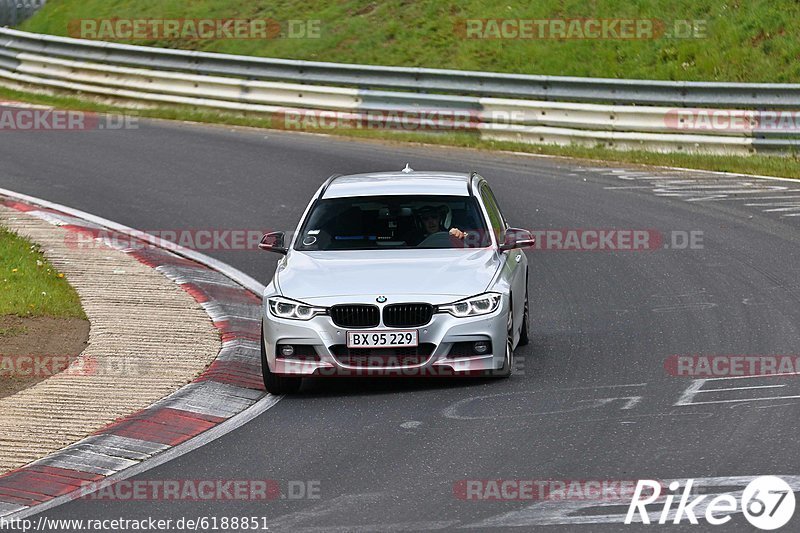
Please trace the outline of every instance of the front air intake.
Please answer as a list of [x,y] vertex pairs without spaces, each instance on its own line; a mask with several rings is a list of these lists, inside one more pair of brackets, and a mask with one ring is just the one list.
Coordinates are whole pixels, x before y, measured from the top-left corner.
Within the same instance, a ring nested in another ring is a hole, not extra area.
[[429,323],[433,314],[433,305],[425,303],[403,303],[387,305],[383,311],[383,321],[386,326],[391,327],[417,327],[425,325]]
[[338,326],[348,328],[366,328],[379,326],[380,316],[378,307],[373,305],[345,304],[347,305],[336,305],[330,308],[330,315],[333,322]]

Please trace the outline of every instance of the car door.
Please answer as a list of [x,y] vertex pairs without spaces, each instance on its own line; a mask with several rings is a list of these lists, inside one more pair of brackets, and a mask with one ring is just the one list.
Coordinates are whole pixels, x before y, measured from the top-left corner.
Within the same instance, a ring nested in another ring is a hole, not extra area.
[[[515,343],[518,339],[519,329],[523,324],[524,302],[526,287],[526,275],[527,261],[522,250],[518,249],[501,252],[503,259],[503,263],[501,276],[511,289],[513,299],[512,303],[513,317],[515,329]],[[483,181],[480,187],[480,194],[487,212],[490,223],[498,245],[504,242],[505,232],[509,227],[501,211],[498,203],[492,191],[487,182]]]

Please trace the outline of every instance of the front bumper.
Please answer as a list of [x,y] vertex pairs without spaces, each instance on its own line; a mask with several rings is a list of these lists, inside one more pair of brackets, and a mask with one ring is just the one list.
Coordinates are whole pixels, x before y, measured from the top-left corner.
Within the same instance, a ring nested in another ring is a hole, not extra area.
[[[263,330],[266,358],[271,372],[282,375],[303,376],[361,376],[365,375],[388,376],[431,376],[470,375],[501,369],[504,365],[507,334],[508,299],[504,296],[500,306],[494,313],[478,317],[458,318],[446,313],[436,313],[427,325],[415,328],[389,328],[383,325],[373,328],[349,329],[363,333],[391,329],[417,329],[420,347],[426,346],[427,350],[421,349],[415,364],[407,364],[409,358],[401,356],[391,357],[391,350],[386,350],[388,364],[375,364],[375,360],[354,363],[351,357],[343,357],[341,352],[346,352],[346,329],[334,324],[330,316],[318,316],[306,321],[278,319],[263,307]],[[463,350],[453,354],[454,344],[489,340],[492,344],[489,353],[464,357]],[[305,353],[313,353],[314,357],[298,358],[286,358],[277,354],[276,346],[286,344],[303,347]]]

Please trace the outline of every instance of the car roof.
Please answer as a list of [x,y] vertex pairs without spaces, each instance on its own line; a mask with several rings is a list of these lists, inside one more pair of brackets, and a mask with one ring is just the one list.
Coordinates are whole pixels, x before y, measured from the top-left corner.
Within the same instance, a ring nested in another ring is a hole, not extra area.
[[337,176],[330,179],[323,191],[322,198],[334,198],[364,196],[391,195],[432,195],[469,196],[471,174],[467,173],[424,171],[414,171],[408,168],[403,171],[367,173]]

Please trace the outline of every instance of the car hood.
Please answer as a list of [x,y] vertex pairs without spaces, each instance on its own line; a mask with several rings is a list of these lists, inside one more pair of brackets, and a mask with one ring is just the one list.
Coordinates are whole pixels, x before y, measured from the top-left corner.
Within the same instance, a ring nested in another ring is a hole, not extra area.
[[[300,252],[292,250],[280,264],[276,276],[278,287],[285,297],[307,301],[318,301],[326,298],[348,296],[352,297],[361,296],[371,302],[379,295],[408,295],[443,297],[423,300],[440,303],[485,292],[499,266],[498,256],[493,249],[454,249],[350,251]],[[361,299],[351,298],[355,302]]]

